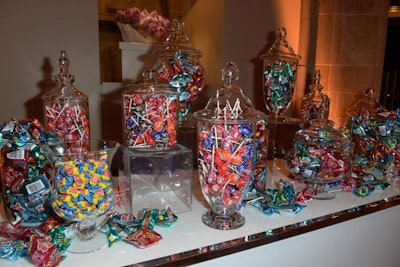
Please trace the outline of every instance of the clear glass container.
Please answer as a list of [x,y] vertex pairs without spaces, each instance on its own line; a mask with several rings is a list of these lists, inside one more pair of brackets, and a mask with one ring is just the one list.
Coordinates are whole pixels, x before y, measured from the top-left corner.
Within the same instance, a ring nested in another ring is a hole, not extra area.
[[374,95],[374,90],[371,88],[367,88],[363,93],[363,97],[355,102],[355,104],[349,107],[346,111],[348,117],[348,121],[346,126],[347,134],[351,142],[351,153],[353,160],[353,167],[362,169],[368,168],[376,163],[373,157],[376,150],[377,142],[379,138],[379,131],[377,127],[377,117],[379,113],[385,110],[379,103]]
[[197,121],[198,143],[198,171],[202,193],[212,209],[202,216],[202,221],[210,227],[218,229],[235,229],[245,224],[245,218],[236,210],[248,191],[253,178],[253,174],[255,169],[257,140],[256,132],[259,128],[256,124],[264,121],[266,116],[253,108],[250,100],[243,94],[242,89],[236,84],[240,74],[237,67],[233,62],[228,62],[222,72],[223,86],[219,89],[214,97],[210,98],[205,108],[194,113],[194,117]]
[[315,187],[316,193],[315,198],[333,198],[334,195],[319,191],[325,184],[342,180],[348,178],[352,168],[352,161],[348,149],[348,138],[339,131],[333,128],[334,122],[329,120],[319,119],[313,119],[310,127],[297,131],[294,138],[293,147],[285,157],[286,163],[291,174],[307,183],[311,184]]
[[309,93],[302,98],[302,107],[301,116],[304,121],[309,121],[313,119],[328,119],[329,116],[330,100],[328,96],[322,92],[323,87],[320,83],[321,75],[320,70],[316,70],[314,74],[314,78],[312,83],[309,88],[310,89]]
[[45,131],[43,125],[37,120],[20,120],[12,119],[3,123],[0,127],[0,184],[2,203],[4,210],[5,220],[10,222],[21,221],[21,226],[29,226],[36,227],[46,220],[51,213],[51,207],[50,203],[51,193],[51,187],[53,170],[52,165],[48,158],[42,151],[44,147],[53,142],[60,142],[60,140],[55,134]]
[[56,87],[42,95],[41,100],[42,98],[44,113],[44,124],[47,130],[55,131],[58,135],[66,141],[88,140],[90,138],[89,107],[88,96],[78,90],[73,84],[75,77],[69,73],[69,68],[70,62],[65,51],[61,51],[59,61],[58,59],[60,73],[54,77],[57,83]]
[[111,209],[115,202],[115,194],[114,183],[111,168],[111,164],[114,156],[120,145],[118,142],[110,140],[98,140],[88,139],[90,140],[57,143],[50,146],[44,152],[50,158],[55,170],[54,177],[51,200],[51,204],[52,208],[57,215],[66,220],[72,222],[76,222],[77,235],[68,248],[68,252],[79,253],[86,253],[94,251],[104,247],[107,243],[107,239],[103,236],[96,237],[97,227],[97,218]]
[[205,84],[205,71],[200,62],[200,58],[202,57],[202,52],[192,46],[191,42],[184,32],[184,20],[180,17],[176,17],[172,23],[172,31],[170,35],[166,40],[161,48],[157,52],[158,57],[154,67],[158,74],[158,79],[167,83],[174,87],[179,94],[179,106],[178,119],[181,126],[187,123],[190,123],[191,111],[193,102],[197,99]]
[[122,110],[123,138],[123,142],[127,147],[137,149],[154,149],[159,150],[172,148],[177,142],[178,113],[179,105],[179,95],[173,87],[167,84],[158,82],[153,71],[149,70],[143,74],[143,80],[125,89],[122,94],[122,101],[123,105]]
[[263,61],[263,76],[264,98],[265,105],[269,113],[270,120],[277,119],[283,119],[287,110],[291,103],[294,94],[297,68],[300,56],[295,54],[292,48],[288,43],[286,39],[287,32],[285,27],[280,27],[277,32],[277,39],[266,53],[260,56]]

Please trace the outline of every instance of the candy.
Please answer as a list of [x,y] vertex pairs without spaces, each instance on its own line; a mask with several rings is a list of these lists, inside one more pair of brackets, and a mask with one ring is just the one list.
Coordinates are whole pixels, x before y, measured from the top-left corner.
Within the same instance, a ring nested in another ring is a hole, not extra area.
[[12,221],[16,217],[22,219],[24,223],[37,224],[45,220],[51,209],[49,204],[50,196],[51,165],[47,158],[41,151],[47,142],[59,141],[55,133],[46,131],[39,121],[23,119],[19,120],[12,119],[3,123],[0,127],[0,143],[3,156],[1,169],[2,173],[3,199],[4,197],[5,211],[8,219]]
[[28,254],[31,255],[32,260],[36,266],[42,266],[51,267],[58,266],[63,259],[62,254],[58,251],[57,246],[52,243],[49,236],[40,237],[42,236],[32,236],[29,242],[28,250]]
[[196,100],[203,87],[205,82],[204,75],[204,69],[197,61],[193,60],[191,54],[183,51],[176,51],[159,66],[157,70],[158,74],[158,78],[168,83],[172,86],[176,88],[179,95],[179,110],[178,117],[180,122],[185,121],[192,107],[192,103]]
[[173,146],[177,143],[176,134],[178,102],[177,96],[173,94],[169,95],[161,93],[143,94],[132,92],[123,95],[123,110],[124,132],[124,141],[128,147],[135,148],[149,148],[164,149]]
[[[99,213],[103,213],[110,208],[114,201],[113,181],[110,177],[109,165],[103,161],[95,160],[89,160],[84,162],[76,161],[57,161],[55,165],[57,172],[55,178],[56,183],[55,192],[52,198],[52,207],[58,215],[69,220],[78,220],[83,218],[92,217]],[[68,173],[75,174],[73,177],[68,176]],[[68,179],[72,179],[74,182],[67,182]]]

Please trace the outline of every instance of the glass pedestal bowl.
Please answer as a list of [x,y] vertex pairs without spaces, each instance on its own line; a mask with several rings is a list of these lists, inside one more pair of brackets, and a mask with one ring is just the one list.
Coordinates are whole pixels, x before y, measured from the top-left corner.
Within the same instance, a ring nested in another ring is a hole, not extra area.
[[96,235],[98,226],[97,221],[98,217],[104,214],[113,206],[115,198],[113,179],[111,171],[111,162],[115,153],[119,147],[119,143],[115,141],[103,140],[88,140],[72,142],[62,143],[52,146],[51,151],[47,151],[54,166],[54,177],[51,204],[54,211],[57,215],[66,220],[71,222],[76,231],[76,236],[73,236],[71,243],[67,250],[73,253],[88,253],[102,248],[107,245],[107,238],[103,235]]
[[335,186],[335,183],[347,179],[347,178],[351,171],[351,157],[347,155],[343,155],[340,153],[326,152],[306,158],[297,156],[293,148],[286,154],[285,161],[291,175],[305,183],[306,183],[309,190],[307,191],[312,193],[312,199],[327,200],[335,198],[335,193],[328,189]]
[[349,141],[347,137],[339,131],[333,128],[334,122],[329,120],[321,119],[315,119],[310,122],[311,126],[300,130],[295,133],[293,148],[289,150],[285,157],[286,164],[291,174],[297,178],[309,184],[312,184],[314,188],[310,189],[315,193],[313,198],[318,199],[330,199],[336,196],[332,193],[324,192],[329,183],[334,183],[347,178],[352,169],[352,159],[348,150],[349,145]]

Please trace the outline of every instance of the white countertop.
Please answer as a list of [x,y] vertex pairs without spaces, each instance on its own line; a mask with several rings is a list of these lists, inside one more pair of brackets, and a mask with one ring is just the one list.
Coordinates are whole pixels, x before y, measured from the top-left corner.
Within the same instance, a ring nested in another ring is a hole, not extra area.
[[[348,192],[336,192],[336,198],[329,200],[311,200],[304,209],[297,214],[283,212],[269,217],[263,214],[256,208],[249,205],[242,210],[247,223],[239,229],[225,231],[212,229],[202,223],[201,216],[208,207],[201,193],[198,189],[198,181],[195,179],[193,196],[192,211],[177,214],[178,220],[169,228],[162,228],[157,226],[153,229],[164,238],[157,244],[145,249],[140,249],[130,244],[121,241],[114,243],[111,248],[107,247],[95,252],[84,254],[72,254],[67,252],[60,266],[125,266],[140,263],[136,266],[147,266],[152,265],[148,261],[161,258],[160,262],[180,257],[187,252],[191,255],[211,250],[218,246],[212,246],[220,243],[241,238],[246,241],[246,237],[295,224],[307,225],[302,222],[318,218],[322,220],[326,217],[334,217],[341,216],[341,210],[348,214],[353,207],[364,207],[370,203],[374,203],[370,206],[378,205],[383,202],[391,201],[400,195],[400,187],[389,187],[384,190],[376,190],[364,199]],[[12,262],[0,258],[0,266],[33,266],[28,256]],[[284,166],[282,172],[278,171],[273,175],[269,174],[271,184],[286,176]],[[281,167],[283,162],[278,162]]]

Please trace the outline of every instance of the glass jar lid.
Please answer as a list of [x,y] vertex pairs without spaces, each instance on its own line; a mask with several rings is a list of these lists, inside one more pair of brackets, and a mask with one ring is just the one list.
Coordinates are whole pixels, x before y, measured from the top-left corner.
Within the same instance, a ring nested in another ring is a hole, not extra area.
[[157,77],[157,72],[151,69],[148,69],[142,73],[142,78],[133,84],[127,85],[126,89],[124,90],[123,94],[127,95],[128,94],[147,94],[166,93],[169,95],[178,95],[178,92],[170,85],[161,81]]
[[374,89],[372,88],[366,88],[363,93],[363,97],[360,99],[353,105],[346,110],[347,115],[351,117],[355,116],[364,115],[368,117],[374,117],[380,112],[385,110],[385,108],[381,106],[381,105],[377,99],[376,100]]
[[284,59],[293,60],[293,59],[298,61],[301,58],[300,55],[295,54],[292,48],[289,44],[286,38],[287,32],[285,27],[280,27],[277,32],[277,38],[276,40],[266,53],[259,57],[263,60],[274,58],[280,58]]
[[195,118],[202,120],[211,120],[217,123],[221,123],[236,124],[253,122],[260,119],[262,117],[262,113],[254,109],[250,99],[244,95],[242,89],[237,84],[239,77],[239,70],[235,63],[231,62],[228,62],[222,71],[222,81],[223,85],[217,90],[216,95],[210,98],[204,109],[194,113]]
[[185,54],[189,54],[191,56],[201,57],[203,53],[199,50],[194,48],[189,37],[185,34],[184,29],[184,25],[185,23],[183,18],[178,16],[179,17],[174,18],[172,22],[172,29],[170,35],[166,39],[163,45],[160,49],[155,52],[161,56],[168,56],[174,53],[178,53],[180,52]]

